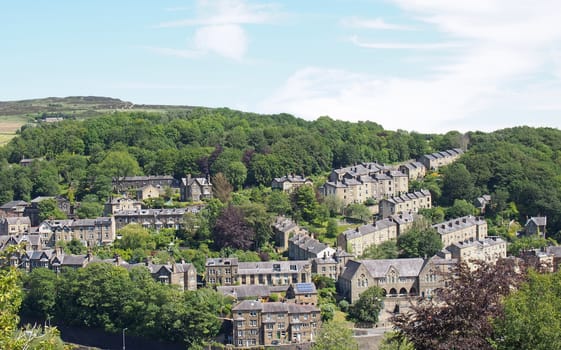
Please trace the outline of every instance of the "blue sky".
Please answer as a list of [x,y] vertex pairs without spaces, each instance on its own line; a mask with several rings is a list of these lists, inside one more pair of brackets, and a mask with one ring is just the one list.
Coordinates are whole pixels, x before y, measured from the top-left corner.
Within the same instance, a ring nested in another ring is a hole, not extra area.
[[141,104],[175,104],[230,108],[263,113],[288,113],[311,120],[323,115],[350,121],[371,120],[387,128],[432,132],[480,130],[487,131],[518,125],[561,127],[561,2],[544,0],[524,1],[490,0],[451,1],[447,0],[387,0],[257,1],[235,0],[196,1],[116,1],[24,0],[4,3],[0,12],[0,101],[55,96],[90,95],[115,97]]

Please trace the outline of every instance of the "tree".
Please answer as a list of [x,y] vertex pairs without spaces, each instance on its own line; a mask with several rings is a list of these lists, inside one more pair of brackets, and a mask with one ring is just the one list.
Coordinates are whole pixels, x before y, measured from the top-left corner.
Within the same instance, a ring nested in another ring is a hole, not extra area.
[[97,170],[97,174],[115,178],[119,181],[122,177],[136,175],[141,173],[139,165],[136,159],[127,151],[112,151],[107,153],[103,160],[98,165]]
[[347,206],[346,211],[346,216],[363,222],[367,222],[372,216],[372,214],[369,209],[368,207],[363,204],[356,203],[352,203]]
[[504,301],[504,315],[494,318],[493,323],[495,331],[493,345],[497,350],[516,349],[532,349],[541,350],[561,348],[561,271],[553,274],[540,274],[536,272],[530,271],[528,281],[521,286],[519,290],[507,296]]
[[398,248],[395,240],[389,240],[377,245],[375,244],[368,247],[362,254],[361,259],[394,259],[398,257]]
[[476,193],[473,180],[471,175],[464,164],[460,163],[453,163],[443,170],[442,196],[441,198],[444,204],[450,204],[455,200],[463,199],[472,201],[475,197]]
[[95,218],[100,217],[103,213],[103,204],[100,203],[97,196],[89,194],[85,196],[80,203],[79,207],[76,209],[76,213],[79,218]]
[[225,208],[217,219],[212,231],[213,231],[214,246],[218,250],[225,247],[229,247],[235,249],[249,249],[254,245],[255,231],[245,222],[243,210],[239,207],[231,205]]
[[268,211],[278,215],[285,215],[291,212],[291,205],[290,200],[287,194],[283,191],[275,191],[277,190],[271,192],[267,201],[267,209]]
[[336,219],[331,218],[331,219],[328,220],[328,222],[326,230],[326,236],[329,238],[333,238],[337,237],[338,233],[338,224]]
[[333,217],[337,215],[342,214],[344,209],[345,205],[342,199],[334,195],[328,195],[323,198],[323,203],[325,204],[329,211],[331,217]]
[[118,231],[117,230],[117,235],[121,237],[114,241],[114,247],[116,248],[132,250],[138,249],[145,250],[155,250],[155,243],[148,230],[144,229],[140,224],[132,223],[127,225]]
[[240,161],[235,161],[228,164],[228,165],[224,171],[224,175],[236,190],[241,189],[247,177],[247,169],[245,165]]
[[420,220],[416,221],[411,229],[405,233],[400,235],[397,240],[397,245],[400,252],[400,257],[408,258],[419,257],[430,257],[432,256],[442,249],[443,245],[440,236],[436,230],[430,226],[428,222]]
[[450,219],[452,218],[456,218],[470,215],[474,215],[477,211],[474,205],[463,199],[455,199],[452,207],[448,208],[446,211],[446,218]]
[[39,219],[42,221],[49,219],[66,219],[67,217],[63,211],[59,209],[56,199],[52,198],[42,199],[38,204],[39,214]]
[[447,277],[445,282],[446,288],[437,289],[435,298],[411,305],[412,312],[400,314],[391,320],[400,333],[412,342],[416,350],[443,349],[455,349],[459,350],[478,349],[493,349],[489,341],[494,336],[491,318],[500,318],[503,312],[502,299],[518,286],[524,277],[524,269],[513,261],[504,259],[493,265],[480,261],[474,262],[475,266],[473,270],[464,262],[459,263]]
[[323,324],[312,348],[312,350],[355,350],[359,347],[353,336],[352,330],[343,323],[341,322],[331,321]]
[[379,287],[373,285],[359,295],[359,300],[352,304],[349,309],[348,317],[356,322],[361,322],[374,323],[378,322],[379,314],[383,307],[383,290]]
[[231,194],[233,190],[232,186],[226,177],[223,173],[217,173],[212,179],[213,189],[213,193],[215,197],[219,199],[223,203],[228,203],[231,199]]
[[379,344],[378,350],[415,350],[413,344],[404,337],[397,332],[385,332],[384,336],[380,345]]

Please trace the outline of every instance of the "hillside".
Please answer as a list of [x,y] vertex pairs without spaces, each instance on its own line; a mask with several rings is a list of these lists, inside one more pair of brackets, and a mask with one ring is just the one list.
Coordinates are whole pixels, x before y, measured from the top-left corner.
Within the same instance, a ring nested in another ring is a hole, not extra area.
[[63,98],[55,97],[49,97],[47,98],[0,102],[0,145],[7,143],[14,135],[19,128],[27,123],[33,123],[45,117],[57,117],[83,119],[95,116],[103,115],[117,111],[138,111],[151,112],[184,111],[194,108],[189,106],[153,105],[140,105],[114,98],[91,96],[72,96]]

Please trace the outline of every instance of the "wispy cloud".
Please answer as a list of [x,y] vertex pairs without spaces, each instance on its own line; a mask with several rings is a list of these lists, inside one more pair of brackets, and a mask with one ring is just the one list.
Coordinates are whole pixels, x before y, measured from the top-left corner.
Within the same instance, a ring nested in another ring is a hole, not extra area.
[[[308,118],[316,118],[320,115],[328,115],[339,119],[376,121],[388,128],[424,131],[444,131],[453,127],[464,131],[476,124],[483,130],[517,124],[546,125],[559,125],[557,117],[561,110],[557,92],[561,91],[561,80],[554,70],[561,66],[558,54],[561,50],[561,22],[557,16],[561,11],[561,1],[536,0],[531,3],[503,0],[475,0],[467,2],[451,2],[447,0],[394,0],[410,17],[427,23],[441,37],[447,38],[446,42],[425,44],[392,42],[388,43],[367,42],[354,37],[349,40],[358,46],[375,49],[412,49],[415,54],[417,49],[439,49],[446,58],[426,62],[424,66],[431,74],[405,79],[400,77],[346,70],[335,70],[319,67],[310,67],[297,70],[272,94],[260,105],[263,111],[272,112],[285,111]],[[542,83],[545,75],[547,84]]]
[[[242,0],[200,0],[197,4],[197,16],[189,18],[159,23],[156,27],[163,28],[197,27],[193,36],[194,48],[189,50],[162,49],[158,53],[167,54],[175,54],[180,57],[192,58],[201,56],[201,54],[212,53],[234,60],[242,61],[247,51],[249,42],[248,35],[242,25],[268,23],[274,20],[278,9],[276,5],[268,4],[251,4]],[[197,53],[189,56],[189,52]]]
[[366,42],[362,41],[356,36],[352,36],[350,39],[351,42],[357,46],[365,48],[378,49],[408,49],[415,50],[413,49],[426,50],[445,49],[456,48],[465,46],[464,44],[457,42],[430,43],[413,43],[391,42]]
[[370,29],[391,30],[404,30],[406,31],[417,30],[413,27],[389,23],[381,18],[367,19],[356,17],[348,17],[342,19],[340,23],[345,27],[356,28]]
[[197,50],[182,49],[178,49],[161,47],[145,46],[141,46],[141,48],[145,49],[154,53],[167,56],[173,56],[183,58],[196,58],[202,56],[205,52]]

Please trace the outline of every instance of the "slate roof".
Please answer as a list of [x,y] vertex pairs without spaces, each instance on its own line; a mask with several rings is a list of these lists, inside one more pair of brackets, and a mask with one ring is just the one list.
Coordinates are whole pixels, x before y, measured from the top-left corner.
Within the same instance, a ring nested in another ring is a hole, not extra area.
[[25,216],[21,217],[7,217],[4,219],[8,225],[23,224],[31,225],[31,222],[29,217]]
[[297,234],[292,237],[288,240],[297,246],[301,249],[317,255],[330,246],[315,239],[311,237],[306,234]]
[[226,296],[231,296],[237,299],[262,298],[269,297],[271,293],[270,287],[263,285],[241,285],[239,286],[217,286],[216,288],[218,292]]
[[462,229],[473,226],[485,224],[486,220],[480,217],[476,217],[469,215],[471,216],[466,216],[446,221],[431,226],[435,228],[440,235],[444,235]]
[[[253,274],[278,272],[279,273],[296,273],[301,271],[304,267],[309,265],[309,263],[306,259],[301,261],[277,261],[255,262],[239,262],[238,267],[238,274],[248,274],[255,273]],[[291,270],[290,267],[292,266],[296,266],[296,270]],[[279,270],[274,270],[274,266],[278,265]]]
[[309,179],[302,175],[286,175],[279,178],[274,178],[274,181],[281,183],[286,181],[296,183],[303,183],[307,181],[309,181]]
[[531,222],[535,222],[533,223],[537,226],[546,226],[547,224],[547,217],[543,216],[545,217],[532,217],[527,221],[526,226]]
[[398,196],[391,197],[384,200],[391,203],[396,204],[403,203],[416,199],[425,198],[429,196],[430,196],[430,192],[428,190],[422,189],[420,191],[416,191],[411,193],[408,193]]
[[366,260],[354,261],[356,260],[349,260],[342,275],[343,279],[351,280],[360,266],[363,265],[373,278],[380,278],[385,277],[391,267],[397,269],[399,276],[409,277],[418,276],[424,264],[424,260],[421,258],[406,258],[402,259],[388,259]]
[[347,230],[342,233],[346,238],[348,240],[369,234],[386,229],[393,226],[398,227],[396,223],[386,218],[386,219],[379,220],[372,224],[368,224],[360,226],[354,229]]
[[13,209],[19,206],[27,206],[28,204],[28,203],[22,200],[14,200],[16,201],[11,201],[4,204],[0,206],[0,209]]

